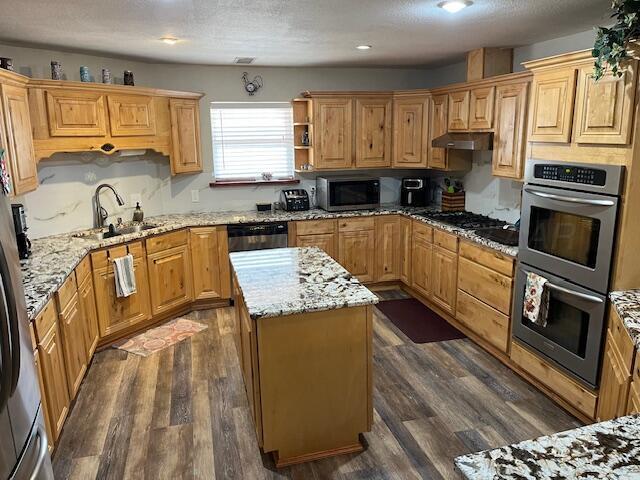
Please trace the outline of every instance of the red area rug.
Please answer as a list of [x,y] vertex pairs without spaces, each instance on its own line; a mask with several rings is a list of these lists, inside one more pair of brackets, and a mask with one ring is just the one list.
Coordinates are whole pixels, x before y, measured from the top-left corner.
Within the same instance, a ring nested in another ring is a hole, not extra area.
[[178,318],[160,326],[146,331],[127,340],[120,344],[114,346],[119,349],[138,355],[145,357],[157,352],[188,338],[199,332],[209,328],[205,325],[185,318]]
[[377,306],[389,319],[398,328],[415,343],[419,344],[465,338],[466,336],[429,308],[414,298],[408,299],[390,300],[380,302]]

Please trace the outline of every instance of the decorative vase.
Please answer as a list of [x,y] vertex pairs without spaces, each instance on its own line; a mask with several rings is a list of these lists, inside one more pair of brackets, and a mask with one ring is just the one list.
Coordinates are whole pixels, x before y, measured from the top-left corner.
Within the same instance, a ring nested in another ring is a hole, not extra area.
[[81,66],[80,69],[80,78],[81,82],[90,82],[90,74],[89,67],[85,66]]
[[52,80],[62,80],[62,68],[61,64],[57,61],[51,61],[51,76]]
[[102,71],[102,83],[107,84],[111,84],[112,82],[112,78],[111,73],[109,69],[103,68]]
[[134,79],[133,72],[129,70],[125,70],[124,73],[124,85],[134,86]]

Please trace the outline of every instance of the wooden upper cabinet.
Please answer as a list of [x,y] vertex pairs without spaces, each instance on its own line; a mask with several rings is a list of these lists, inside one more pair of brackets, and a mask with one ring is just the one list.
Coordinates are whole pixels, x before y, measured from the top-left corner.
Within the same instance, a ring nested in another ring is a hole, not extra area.
[[427,167],[427,158],[425,144],[427,140],[425,133],[428,128],[427,117],[428,119],[427,102],[427,98],[419,99],[403,99],[402,98],[394,100],[394,152],[393,165],[399,167]]
[[339,169],[352,167],[353,107],[352,98],[339,97],[335,98],[322,98],[316,99],[314,105],[315,159],[317,169]]
[[469,118],[469,130],[490,130],[493,126],[495,90],[494,85],[489,87],[477,88],[470,91]]
[[107,95],[109,114],[109,118],[112,136],[156,135],[156,122],[154,105],[152,96],[128,95]]
[[609,73],[596,83],[592,78],[593,66],[590,64],[579,69],[578,74],[575,114],[575,121],[574,142],[579,143],[604,144],[629,144],[631,137],[637,68],[637,62],[633,61],[631,66],[625,69],[622,77],[615,77]]
[[569,143],[571,138],[572,118],[574,103],[576,80],[576,68],[566,68],[565,69],[542,72],[534,75],[532,87],[532,93],[530,105],[530,132],[529,141],[538,142],[563,143]]
[[6,159],[8,163],[12,179],[14,194],[19,195],[36,189],[38,185],[37,171],[29,108],[27,88],[9,85],[2,85],[2,109],[4,113],[6,140]]
[[391,97],[356,98],[355,104],[356,112],[356,133],[355,156],[355,166],[364,168],[387,167],[391,166],[391,133],[392,102]]
[[172,144],[171,167],[172,174],[201,172],[202,168],[199,111],[199,101],[190,99],[176,99],[172,98],[169,103],[171,120],[171,138]]
[[97,92],[66,90],[46,90],[46,97],[49,132],[52,137],[65,136],[86,136],[99,137],[107,135],[106,123],[105,96],[102,92]]
[[469,116],[470,92],[468,91],[453,92],[448,94],[448,131],[465,131],[469,130]]
[[197,300],[230,298],[230,279],[228,255],[228,241],[225,227],[203,227],[190,229],[191,258],[193,277],[194,299]]
[[526,143],[526,116],[528,83],[505,85],[497,87],[496,94],[495,130],[492,166],[492,175],[497,176],[518,179],[522,178],[525,159]]
[[432,147],[432,140],[447,133],[448,119],[448,95],[444,94],[432,97],[430,104],[430,117],[431,125],[428,143],[429,154],[428,159],[428,166],[431,168],[441,168],[443,169],[447,167],[447,150],[443,148]]

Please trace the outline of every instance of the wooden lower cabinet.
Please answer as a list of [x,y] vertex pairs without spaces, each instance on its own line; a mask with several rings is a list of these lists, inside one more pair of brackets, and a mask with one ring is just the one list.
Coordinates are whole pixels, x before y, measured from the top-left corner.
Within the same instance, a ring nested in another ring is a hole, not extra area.
[[375,256],[374,252],[375,244],[375,239],[374,230],[366,230],[362,231],[341,231],[338,235],[338,261],[344,268],[356,277],[363,282],[372,282],[374,278]]
[[296,237],[296,246],[301,247],[317,247],[321,249],[334,259],[338,260],[337,249],[337,235],[334,233],[323,233],[325,234],[300,235]]
[[[141,244],[137,243],[123,246],[104,251],[92,253],[93,273],[96,297],[96,304],[101,338],[118,334],[130,329],[136,325],[149,319],[151,315],[151,309],[149,297],[149,284],[146,261]],[[118,298],[115,289],[115,283],[112,258],[127,254],[127,251],[134,251],[134,270],[137,289],[136,293],[124,298]]]
[[394,281],[400,279],[402,271],[402,264],[405,254],[404,243],[402,240],[402,225],[400,216],[380,216],[375,218],[375,281]]
[[416,291],[426,297],[430,297],[432,286],[432,244],[426,241],[425,239],[414,234],[412,245],[412,262],[411,285]]
[[192,301],[193,293],[191,262],[188,245],[184,244],[164,251],[148,254],[147,261],[149,272],[149,282],[151,298],[152,312],[154,316],[184,305]]
[[472,261],[464,257],[460,257],[458,265],[458,288],[467,292],[485,303],[495,309],[506,315],[510,315],[510,312],[513,282],[513,278],[493,270],[481,264]]
[[630,384],[626,410],[626,415],[628,415],[640,413],[640,353],[636,352],[633,372],[631,384]]
[[230,297],[230,281],[228,251],[228,243],[226,227],[210,227],[194,228],[190,230],[190,241],[191,261],[193,277],[193,300],[225,299]]
[[454,316],[456,307],[457,279],[457,273],[458,257],[457,253],[434,245],[432,251],[431,276],[432,280],[431,285],[431,300],[444,310]]
[[502,352],[507,353],[510,339],[510,317],[498,311],[465,292],[462,290],[458,290],[457,298],[456,319],[466,327],[487,342]]
[[407,285],[411,285],[412,255],[412,220],[405,217],[400,217],[400,240],[402,253],[400,275],[400,280]]
[[627,400],[631,378],[630,368],[623,360],[610,331],[608,331],[602,368],[602,373],[600,385],[600,395],[597,414],[598,421],[605,421],[625,415],[627,410]]
[[51,419],[49,416],[50,409],[46,393],[44,381],[44,377],[37,347],[33,352],[34,358],[34,363],[36,368],[36,372],[38,376],[38,384],[41,395],[42,410],[43,414],[45,427],[48,441],[48,448],[49,454],[51,454],[55,446],[56,437],[54,427],[52,426]]
[[90,361],[95,351],[100,337],[99,332],[95,294],[92,275],[87,275],[78,288],[78,293],[81,313],[83,321],[85,325],[84,331],[85,335],[85,346],[87,354],[87,361]]
[[50,430],[49,434],[51,445],[57,441],[67,416],[69,409],[70,401],[65,362],[60,332],[58,326],[57,312],[54,302],[50,301],[36,318],[34,322],[36,329],[37,344],[38,370],[41,375],[41,385],[43,400],[45,422]]
[[86,324],[80,310],[80,303],[78,293],[76,293],[70,302],[59,315],[59,322],[62,335],[62,343],[65,361],[69,394],[71,399],[75,398],[87,369],[88,357],[86,347]]

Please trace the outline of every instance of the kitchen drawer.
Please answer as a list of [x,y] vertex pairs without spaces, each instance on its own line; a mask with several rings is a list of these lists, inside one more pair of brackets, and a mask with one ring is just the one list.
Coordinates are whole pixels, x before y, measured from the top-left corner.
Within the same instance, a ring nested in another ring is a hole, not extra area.
[[458,290],[456,313],[456,319],[483,339],[501,351],[506,353],[508,349],[510,335],[509,334],[509,327],[510,317],[502,313],[461,290]]
[[590,418],[595,418],[597,396],[592,392],[583,387],[565,374],[556,369],[536,355],[532,353],[514,341],[511,347],[511,360],[521,369],[529,374],[545,386],[552,392],[565,400],[575,408]]
[[371,217],[360,217],[340,219],[338,220],[338,224],[339,232],[349,232],[367,230],[374,230],[374,217],[370,216]]
[[510,312],[513,279],[474,262],[470,261],[465,258],[459,258],[458,269],[458,288],[462,290],[503,313],[509,316]]
[[433,229],[433,243],[438,246],[447,250],[454,252],[458,252],[458,237],[454,234],[449,233],[438,229]]
[[609,326],[608,328],[611,333],[611,337],[620,356],[624,363],[625,370],[630,373],[633,366],[633,362],[635,350],[633,342],[622,321],[613,307],[610,308],[609,322]]
[[85,256],[75,269],[76,281],[79,287],[83,282],[91,273],[91,262],[89,256]]
[[146,239],[146,246],[147,254],[150,254],[187,244],[188,240],[188,230],[181,230]]
[[513,277],[514,273],[514,258],[503,254],[495,250],[479,246],[465,241],[461,241],[460,246],[459,255],[472,261],[510,277]]
[[52,326],[56,323],[57,319],[57,311],[55,303],[52,299],[45,306],[43,310],[37,316],[34,321],[35,327],[35,333],[38,340],[41,342],[50,330]]
[[56,293],[56,299],[58,304],[58,308],[61,312],[66,308],[74,296],[77,292],[77,287],[75,275],[71,273],[67,278],[59,289]]
[[311,220],[307,221],[300,221],[296,222],[296,235],[309,235],[318,234],[335,233],[337,230],[337,224],[336,220]]
[[110,260],[124,256],[131,253],[136,258],[142,258],[145,256],[142,241],[138,241],[127,244],[120,245],[107,249],[91,253],[91,263],[94,269],[103,268],[108,266]]
[[420,240],[429,243],[433,243],[433,228],[419,221],[414,220],[412,227],[412,231],[413,239]]

